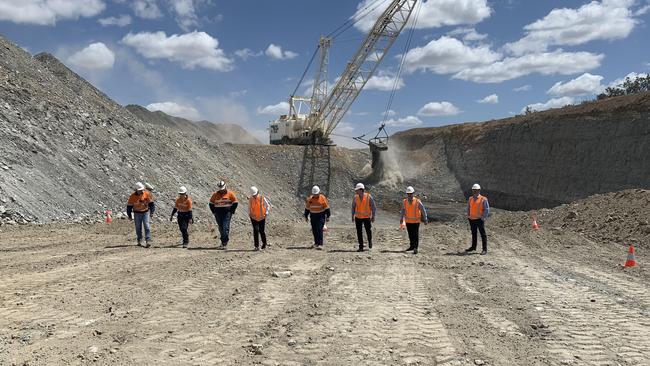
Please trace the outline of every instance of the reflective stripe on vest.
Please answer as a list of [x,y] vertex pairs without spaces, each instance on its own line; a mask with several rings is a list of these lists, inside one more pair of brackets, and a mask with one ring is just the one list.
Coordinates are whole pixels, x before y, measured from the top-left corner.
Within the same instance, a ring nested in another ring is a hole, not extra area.
[[249,215],[253,220],[257,221],[261,221],[265,219],[266,215],[266,211],[265,200],[264,196],[258,194],[258,195],[254,196],[249,199]]
[[312,196],[308,199],[306,203],[306,207],[310,212],[311,213],[321,213],[325,211],[329,207],[327,203],[327,201],[325,197],[321,195],[318,195],[318,197],[314,196]]
[[128,201],[133,205],[133,210],[137,213],[141,213],[148,212],[149,208],[149,203],[152,203],[151,196],[147,191],[143,191],[140,195],[134,193]]
[[229,191],[227,191],[223,194],[217,193],[215,199],[211,202],[217,207],[231,207],[234,202],[232,193]]
[[404,221],[407,223],[419,223],[421,220],[421,211],[419,207],[419,199],[414,198],[410,204],[407,199],[404,199]]
[[482,218],[484,213],[484,203],[485,197],[479,194],[475,200],[473,196],[470,196],[469,201],[469,218],[473,220]]
[[365,192],[362,199],[357,193],[355,196],[355,218],[366,219],[371,217],[371,213],[370,194]]
[[185,198],[177,198],[175,206],[178,211],[183,213],[188,212],[192,210],[192,203],[191,198],[187,197]]

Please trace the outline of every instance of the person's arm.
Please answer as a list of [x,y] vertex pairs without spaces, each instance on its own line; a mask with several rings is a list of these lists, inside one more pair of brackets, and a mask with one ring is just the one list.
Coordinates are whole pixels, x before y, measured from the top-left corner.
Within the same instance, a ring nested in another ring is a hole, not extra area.
[[376,216],[376,207],[374,198],[371,195],[370,198],[370,202],[372,215],[371,220],[374,220]]
[[270,210],[270,206],[269,202],[266,197],[263,197],[263,203],[265,210],[267,217],[268,215]]
[[155,202],[151,201],[153,202],[149,202],[148,206],[149,208],[150,214],[153,218],[153,216],[155,212]]
[[326,208],[324,212],[326,217],[326,219],[328,222],[331,215],[331,211],[330,208]]
[[403,203],[400,211],[400,223],[404,221],[405,217],[405,208]]
[[418,200],[418,204],[421,212],[421,219],[424,223],[428,223],[428,218],[426,210],[423,204],[420,200]]
[[466,209],[466,215],[468,219],[470,216],[470,204],[471,196],[468,200],[468,201]]
[[490,209],[489,206],[488,199],[486,198],[484,198],[483,203],[484,212],[483,215],[482,220],[486,220],[489,214]]
[[236,202],[233,202],[230,208],[230,213],[234,215],[238,206],[238,201],[234,201]]
[[133,205],[127,205],[126,211],[127,213],[127,217],[130,219],[128,220],[132,220],[132,217]]

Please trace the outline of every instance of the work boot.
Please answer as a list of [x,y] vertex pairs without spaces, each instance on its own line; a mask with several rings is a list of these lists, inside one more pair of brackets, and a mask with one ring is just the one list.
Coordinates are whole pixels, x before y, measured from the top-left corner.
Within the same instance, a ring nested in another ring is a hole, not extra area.
[[137,242],[137,246],[142,246],[142,244],[141,240],[138,240]]
[[322,248],[323,250],[322,245],[316,245],[315,249],[318,250],[322,250]]
[[362,247],[359,247],[357,251],[358,252],[363,252],[364,251]]
[[413,251],[415,248],[411,246],[404,251]]
[[186,249],[188,246],[188,244],[184,244],[186,243],[182,244],[182,248]]
[[370,250],[371,250],[373,246],[372,247],[372,243],[369,243],[368,248]]
[[267,245],[265,244],[263,244],[261,248],[262,250],[266,249]]
[[476,251],[476,248],[472,247],[469,248],[465,250],[465,252],[469,252]]
[[481,255],[487,255],[488,254],[487,250],[483,250],[481,253]]
[[418,254],[418,248],[414,248],[413,253],[414,254]]
[[254,251],[259,251],[260,250],[259,246],[255,246],[254,249]]
[[145,246],[143,247],[148,248],[152,245],[150,245],[150,241],[146,241]]

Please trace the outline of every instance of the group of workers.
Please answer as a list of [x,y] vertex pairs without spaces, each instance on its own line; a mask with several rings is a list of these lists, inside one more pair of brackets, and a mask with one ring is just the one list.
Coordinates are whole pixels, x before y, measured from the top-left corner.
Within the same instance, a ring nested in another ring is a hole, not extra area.
[[[137,182],[127,204],[127,215],[130,220],[134,220],[138,246],[143,246],[143,227],[144,229],[144,247],[149,248],[151,243],[150,220],[155,211],[155,199],[150,185]],[[364,251],[364,243],[363,232],[365,228],[369,251],[373,248],[372,233],[372,225],[375,221],[377,211],[375,202],[362,183],[355,185],[355,194],[352,201],[351,220],[356,226],[359,253]],[[408,231],[409,246],[406,250],[417,254],[419,246],[419,231],[420,223],[428,224],[427,212],[421,200],[415,196],[415,189],[409,185],[405,191],[407,196],[403,201],[400,213],[400,229]],[[219,230],[221,246],[224,249],[228,245],[231,219],[238,206],[238,198],[232,190],[227,189],[224,181],[218,181],[217,191],[212,194],[209,203],[209,207],[214,217]],[[317,185],[311,189],[311,195],[307,198],[303,215],[306,222],[310,222],[314,241],[314,248],[321,250],[324,244],[324,231],[331,215],[331,211],[328,200]],[[477,237],[479,232],[482,240],[482,255],[487,254],[487,238],[485,230],[485,221],[489,214],[489,204],[487,198],[480,194],[481,186],[475,183],[468,201],[466,214],[471,228],[472,244],[465,252],[471,252],[477,250]],[[249,209],[248,213],[253,229],[254,250],[266,249],[267,245],[265,222],[271,206],[267,198],[259,192],[258,187],[250,187]],[[175,205],[170,216],[171,222],[176,214],[182,238],[182,247],[186,249],[189,244],[189,225],[193,223],[193,203],[185,186],[179,188]]]

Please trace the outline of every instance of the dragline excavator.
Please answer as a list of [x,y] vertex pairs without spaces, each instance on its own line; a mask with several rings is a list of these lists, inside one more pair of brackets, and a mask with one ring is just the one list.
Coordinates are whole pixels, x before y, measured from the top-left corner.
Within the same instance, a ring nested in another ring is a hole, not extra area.
[[[271,144],[308,145],[332,145],[330,136],[336,127],[373,74],[407,23],[415,7],[417,0],[392,0],[388,6],[379,17],[357,51],[352,58],[332,89],[328,93],[327,71],[329,56],[329,49],[333,40],[329,36],[321,37],[318,46],[320,61],[316,73],[311,97],[299,97],[295,95],[303,79],[289,98],[289,113],[271,122],[269,128]],[[382,125],[376,137],[367,141],[359,137],[357,140],[370,145],[371,150],[387,150],[387,136]],[[379,137],[382,130],[386,138]],[[317,51],[312,58],[311,64],[318,53]],[[380,5],[387,0],[374,3]]]

